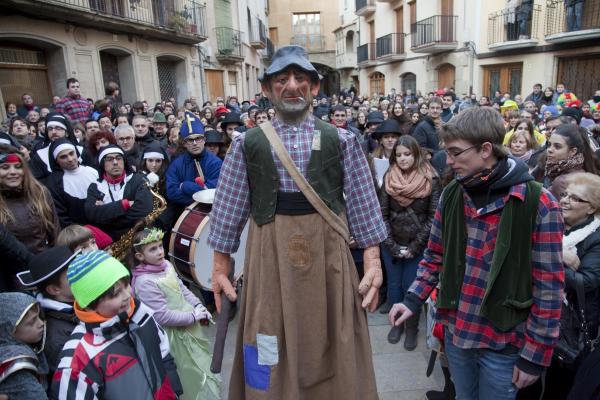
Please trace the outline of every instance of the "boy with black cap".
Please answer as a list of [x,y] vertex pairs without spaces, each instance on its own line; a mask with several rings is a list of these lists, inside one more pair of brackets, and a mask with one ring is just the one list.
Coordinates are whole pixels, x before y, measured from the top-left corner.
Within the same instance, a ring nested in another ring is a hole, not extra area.
[[50,377],[56,369],[59,361],[58,356],[78,322],[72,305],[74,300],[71,290],[67,281],[67,268],[80,252],[73,253],[65,245],[51,248],[33,256],[28,265],[29,270],[20,273],[16,276],[24,287],[36,287],[40,290],[37,299],[43,310],[46,318],[46,341],[44,352],[49,365]]

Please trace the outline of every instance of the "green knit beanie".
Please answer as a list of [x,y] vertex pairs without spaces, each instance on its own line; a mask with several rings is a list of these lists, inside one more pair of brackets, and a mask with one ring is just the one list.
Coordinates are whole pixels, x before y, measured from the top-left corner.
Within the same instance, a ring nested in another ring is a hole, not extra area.
[[71,288],[72,293],[79,306],[83,309],[100,297],[118,281],[124,277],[129,276],[129,272],[121,262],[114,258],[104,251],[97,250],[78,257],[69,265],[67,272],[67,278]]

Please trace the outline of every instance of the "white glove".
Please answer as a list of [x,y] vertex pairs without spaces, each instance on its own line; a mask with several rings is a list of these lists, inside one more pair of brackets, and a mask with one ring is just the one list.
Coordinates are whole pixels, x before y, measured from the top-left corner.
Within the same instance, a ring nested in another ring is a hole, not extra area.
[[151,172],[147,174],[146,177],[150,186],[154,187],[155,185],[159,180],[160,179],[158,175],[153,172]]
[[207,319],[211,322],[213,322],[211,313],[201,304],[199,304],[194,308],[193,315],[194,317],[197,322],[203,320]]

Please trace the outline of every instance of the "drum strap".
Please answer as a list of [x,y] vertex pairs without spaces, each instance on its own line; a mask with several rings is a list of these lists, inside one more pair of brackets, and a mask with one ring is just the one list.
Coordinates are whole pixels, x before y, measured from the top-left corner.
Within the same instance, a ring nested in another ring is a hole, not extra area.
[[204,182],[204,177],[202,169],[200,164],[198,160],[194,159],[195,166],[198,173],[198,175]]
[[306,198],[330,226],[343,237],[346,242],[350,243],[351,239],[348,227],[344,221],[327,206],[306,179],[300,172],[284,146],[281,140],[270,122],[266,121],[265,123],[259,125],[265,135],[269,141],[279,159],[298,187]]

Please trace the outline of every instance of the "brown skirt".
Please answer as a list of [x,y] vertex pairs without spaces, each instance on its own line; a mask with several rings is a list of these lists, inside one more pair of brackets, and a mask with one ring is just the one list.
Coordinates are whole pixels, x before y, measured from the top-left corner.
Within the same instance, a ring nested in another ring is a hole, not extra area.
[[327,399],[368,400],[377,399],[377,394],[366,314],[361,307],[361,299],[358,293],[358,277],[351,253],[344,239],[327,224],[318,213],[300,216],[276,215],[274,222],[259,227],[251,220],[247,245],[238,335],[229,391],[229,400],[248,399],[323,400]]

